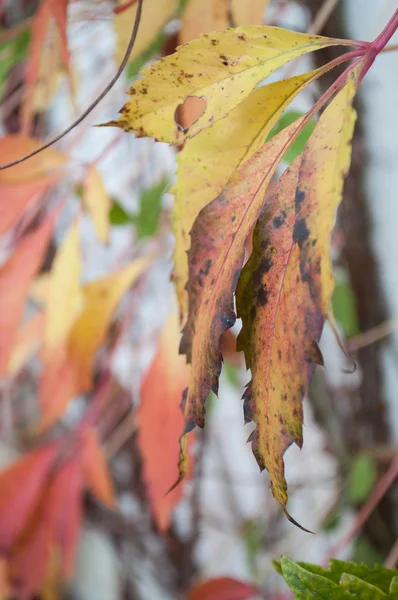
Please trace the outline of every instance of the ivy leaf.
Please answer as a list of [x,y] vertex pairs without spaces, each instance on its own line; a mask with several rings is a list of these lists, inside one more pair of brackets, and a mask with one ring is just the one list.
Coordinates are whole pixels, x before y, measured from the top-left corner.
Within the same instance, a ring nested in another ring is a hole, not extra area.
[[281,562],[281,566],[284,579],[298,600],[313,600],[314,596],[326,600],[333,598],[333,600],[352,600],[352,596],[349,592],[332,581],[322,576],[309,571],[283,556]]
[[[122,109],[122,115],[118,120],[107,124],[120,127],[127,131],[134,131],[139,136],[152,136],[158,140],[174,144],[183,142],[186,137],[192,137],[205,128],[227,115],[248,96],[258,83],[292,59],[330,45],[341,45],[341,41],[323,37],[296,33],[274,27],[262,27],[248,26],[204,35],[180,47],[176,52],[142,70],[141,77],[129,90],[130,98]],[[206,110],[190,128],[188,132],[182,131],[175,121],[176,109],[190,96],[203,97],[206,101]],[[212,68],[203,68],[204,63]]]
[[340,580],[340,585],[348,590],[351,595],[354,596],[360,600],[382,600],[389,597],[376,587],[350,574],[344,573]]

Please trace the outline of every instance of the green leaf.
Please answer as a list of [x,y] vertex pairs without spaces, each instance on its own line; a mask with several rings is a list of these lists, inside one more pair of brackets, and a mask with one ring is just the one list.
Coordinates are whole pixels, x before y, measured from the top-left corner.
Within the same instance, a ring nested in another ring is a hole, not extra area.
[[136,77],[137,75],[143,68],[155,55],[160,54],[162,48],[166,39],[165,33],[161,32],[149,45],[142,53],[130,62],[128,64],[126,68],[126,75],[129,80]]
[[112,199],[112,206],[109,215],[110,223],[114,226],[120,226],[130,224],[134,222],[134,215],[127,213],[123,207],[114,199]]
[[[303,150],[316,125],[316,121],[313,119],[308,122],[304,127],[301,133],[298,135],[290,146],[283,158],[284,161],[290,164]],[[267,140],[268,141],[299,118],[301,118],[305,113],[295,110],[287,110],[282,116],[272,130]]]
[[329,579],[309,571],[283,556],[281,562],[284,579],[298,600],[314,600],[314,597],[326,600],[352,600],[350,593]]
[[158,227],[162,204],[163,196],[169,184],[167,178],[163,178],[159,183],[143,191],[140,200],[140,209],[138,215],[133,216],[136,226],[138,239],[140,239],[154,235]]
[[374,460],[366,454],[358,454],[351,463],[351,467],[348,476],[346,492],[347,492],[348,501],[353,504],[359,504],[365,501],[369,496],[376,482],[376,466]]
[[398,576],[394,576],[391,581],[389,592],[390,598],[393,600],[398,600]]
[[2,94],[2,89],[9,75],[10,70],[18,63],[26,58],[29,46],[31,34],[29,28],[26,28],[19,33],[16,37],[1,44],[0,45],[0,89]]
[[243,540],[245,547],[248,565],[252,575],[256,577],[258,573],[258,556],[263,546],[264,538],[264,533],[259,523],[253,520],[246,525],[243,535]]
[[380,589],[364,581],[353,575],[345,573],[341,576],[340,585],[348,590],[350,594],[354,596],[360,600],[382,600],[389,597],[380,590]]
[[383,562],[383,557],[367,540],[362,538],[358,538],[355,543],[353,552],[352,559],[355,563],[364,563],[366,566],[371,567],[380,566]]
[[337,281],[332,299],[333,312],[336,320],[342,328],[343,332],[346,337],[349,337],[360,334],[360,330],[356,306],[355,296],[352,289],[346,281]]

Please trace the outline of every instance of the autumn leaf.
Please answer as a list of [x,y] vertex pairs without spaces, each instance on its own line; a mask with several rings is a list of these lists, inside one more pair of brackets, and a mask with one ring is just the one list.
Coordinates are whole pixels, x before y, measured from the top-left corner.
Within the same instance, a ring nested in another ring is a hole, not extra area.
[[[188,282],[189,310],[188,322],[184,328],[180,351],[186,354],[191,367],[190,383],[183,405],[185,420],[185,434],[196,426],[203,427],[205,414],[204,407],[209,392],[218,393],[218,382],[222,361],[219,346],[220,334],[234,325],[233,295],[239,278],[244,256],[246,240],[263,207],[265,190],[271,180],[277,165],[294,133],[298,130],[303,120],[299,120],[281,132],[259,150],[237,170],[220,194],[199,213],[191,232],[191,247],[189,253],[189,278]],[[182,478],[185,467],[185,458],[183,454],[180,467]]]
[[107,461],[104,453],[101,447],[100,441],[96,432],[91,426],[84,429],[83,438],[83,473],[84,479],[88,487],[96,498],[106,506],[111,509],[115,507],[116,503],[112,481],[110,477]]
[[15,339],[15,343],[11,358],[8,365],[7,373],[11,376],[15,376],[29,359],[36,349],[40,346],[43,336],[45,321],[45,316],[43,312],[38,312],[19,328]]
[[0,504],[0,548],[2,553],[8,553],[25,525],[39,498],[43,484],[45,481],[56,454],[56,446],[48,445],[31,452],[0,473],[0,487],[1,491]]
[[336,211],[342,199],[343,183],[350,165],[351,155],[351,143],[356,117],[352,104],[356,89],[360,67],[351,70],[346,83],[322,114],[303,152],[296,195],[296,210],[300,217],[296,225],[295,238],[301,248],[302,255],[301,270],[302,277],[309,283],[311,292],[319,308],[327,319],[334,322],[331,303],[335,282],[330,255],[330,239],[335,220]]
[[186,600],[249,600],[258,596],[259,594],[259,589],[252,584],[228,577],[222,577],[218,578],[210,579],[200,583],[193,587],[188,594]]
[[44,346],[45,356],[49,356],[66,338],[73,324],[84,307],[84,295],[80,285],[81,267],[81,262],[79,236],[79,220],[75,219],[67,232],[65,237],[59,245],[52,264],[46,298],[46,322],[44,334]]
[[322,331],[323,319],[312,300],[307,282],[302,279],[300,271],[300,249],[293,237],[300,219],[295,213],[295,198],[300,162],[300,156],[284,174],[275,186],[254,231],[252,255],[242,271],[236,293],[238,317],[242,317],[242,329],[238,337],[238,349],[244,351],[247,367],[251,369],[252,379],[244,395],[245,422],[255,421],[256,427],[251,437],[253,451],[261,469],[266,468],[270,475],[273,496],[285,507],[287,503],[287,487],[284,475],[283,454],[294,441],[301,449],[302,443],[302,400],[317,363],[322,363],[322,358],[317,345]]
[[[43,194],[59,181],[63,174],[63,168],[68,158],[53,148],[49,148],[22,165],[16,165],[12,169],[0,171],[0,235],[12,227],[17,221],[28,206],[32,206],[39,201]],[[5,163],[16,159],[40,147],[40,141],[20,135],[8,135],[0,138],[0,162]]]
[[264,15],[270,0],[247,0],[242,2],[242,0],[231,0],[231,12],[233,24],[236,26],[245,25],[261,25],[264,21]]
[[83,289],[85,306],[84,310],[77,319],[70,332],[68,342],[68,355],[75,368],[80,389],[85,392],[91,390],[92,380],[92,368],[96,352],[104,340],[113,315],[124,294],[134,282],[142,273],[148,264],[148,259],[143,258],[136,260],[126,267],[105,277],[87,284]]
[[237,168],[247,160],[263,145],[280,116],[293,99],[305,86],[325,72],[323,68],[261,87],[255,90],[224,119],[218,121],[211,127],[202,131],[195,137],[187,140],[182,151],[177,155],[178,178],[171,191],[174,195],[174,204],[172,216],[173,230],[176,240],[173,276],[177,291],[182,316],[185,318],[188,311],[186,285],[188,278],[188,261],[187,252],[190,246],[189,234],[195,219],[202,208],[217,196]]
[[[148,47],[156,38],[159,33],[165,26],[176,11],[178,7],[178,0],[146,0],[143,4],[142,13],[139,30],[133,50],[130,56],[130,61],[136,58],[145,51]],[[131,34],[132,25],[135,19],[137,8],[137,4],[135,3],[121,12],[116,12],[113,21],[117,39],[116,48],[116,58],[119,65],[123,58],[127,48]],[[116,7],[126,5],[126,0],[117,0]]]
[[179,37],[181,44],[185,44],[204,33],[220,30],[227,29],[229,25],[229,12],[227,4],[227,0],[188,0],[182,15],[182,24]]
[[12,354],[19,324],[21,320],[31,281],[39,269],[44,259],[45,254],[53,230],[55,213],[48,216],[38,228],[24,237],[8,260],[0,269],[0,327],[1,331],[0,340],[0,376],[6,374],[9,360]]
[[111,207],[111,201],[106,189],[101,175],[95,164],[90,164],[85,175],[83,190],[83,202],[85,207],[91,214],[98,237],[106,245],[109,241],[109,214]]
[[167,493],[178,477],[179,439],[184,422],[180,407],[182,394],[188,384],[189,368],[184,357],[178,354],[178,349],[180,336],[177,311],[175,309],[168,319],[160,338],[157,353],[144,379],[141,389],[141,400],[138,417],[139,421],[139,446],[143,457],[144,475],[148,488],[148,493],[159,529],[163,531],[167,529],[172,511],[182,496],[182,487],[178,486],[168,494]]
[[[152,136],[158,140],[173,144],[181,143],[227,115],[248,96],[258,83],[292,59],[327,46],[345,43],[334,39],[291,32],[273,27],[262,27],[248,26],[204,35],[180,47],[175,54],[170,55],[144,69],[141,77],[129,90],[130,98],[121,110],[121,118],[107,125],[115,125],[127,131],[134,131],[139,136]],[[176,109],[190,96],[203,97],[206,101],[206,110],[190,128],[188,132],[182,131],[175,121]]]

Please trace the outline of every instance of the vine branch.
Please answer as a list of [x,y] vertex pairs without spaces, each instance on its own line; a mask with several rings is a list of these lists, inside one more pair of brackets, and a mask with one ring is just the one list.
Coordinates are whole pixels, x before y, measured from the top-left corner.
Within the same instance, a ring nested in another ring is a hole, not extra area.
[[122,61],[115,75],[105,88],[86,110],[83,113],[83,114],[61,133],[32,152],[11,162],[1,165],[0,166],[0,170],[6,169],[21,163],[38,154],[50,147],[63,138],[82,122],[96,107],[116,84],[127,64],[135,43],[140,23],[142,11],[143,0],[133,0],[137,2],[137,12],[135,18],[134,24],[128,45]]

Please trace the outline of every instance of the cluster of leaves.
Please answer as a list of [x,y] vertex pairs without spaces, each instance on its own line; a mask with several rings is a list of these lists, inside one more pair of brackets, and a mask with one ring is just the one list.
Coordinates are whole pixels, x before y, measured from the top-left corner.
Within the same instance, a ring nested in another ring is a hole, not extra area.
[[393,600],[398,599],[398,570],[390,570],[380,565],[370,568],[363,564],[348,563],[338,560],[331,560],[328,569],[312,564],[292,561],[283,556],[280,563],[274,564],[287,583],[298,600],[306,600],[315,596],[323,598],[330,598],[341,600],[348,600],[354,597],[370,600],[380,600],[389,598]]
[[[184,329],[180,349],[191,365],[189,386],[182,403],[186,426],[181,440],[180,479],[187,472],[186,434],[196,426],[204,427],[206,398],[211,391],[217,394],[221,368],[220,335],[234,325],[237,316],[243,320],[237,348],[243,351],[252,376],[244,396],[245,423],[254,421],[256,427],[249,439],[260,468],[269,470],[272,492],[286,512],[287,496],[283,456],[290,444],[302,445],[302,400],[317,364],[324,364],[318,345],[325,318],[331,323],[341,346],[331,306],[335,283],[330,256],[330,241],[336,210],[342,200],[343,180],[350,166],[351,143],[356,115],[352,103],[360,82],[396,26],[397,13],[374,43],[347,41],[296,33],[272,27],[245,26],[206,34],[178,48],[177,52],[145,68],[128,92],[130,96],[117,121],[110,123],[140,136],[151,136],[160,141],[184,146],[178,156],[178,179],[173,188],[175,199],[173,226],[176,239],[174,276]],[[354,48],[320,69],[263,86],[264,79],[291,60],[328,46],[350,46]],[[306,115],[281,124],[275,136],[275,126],[293,99],[306,87],[333,68],[347,62],[348,66]],[[293,141],[310,133],[309,141],[275,184],[274,177],[278,165],[286,156],[291,159]],[[203,101],[193,120],[177,117],[192,98]],[[245,249],[253,230],[253,251],[245,265]],[[315,125],[313,118],[319,109],[324,109]]]

